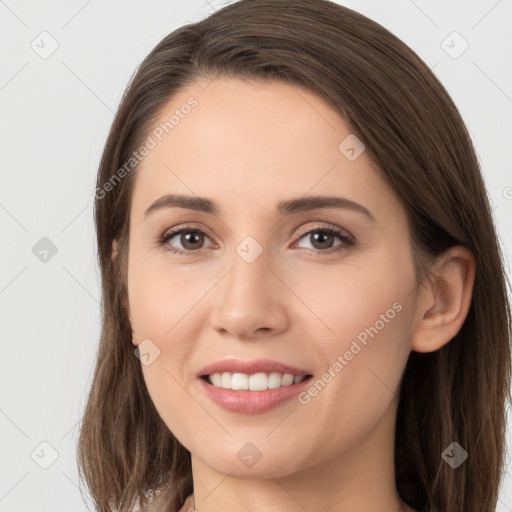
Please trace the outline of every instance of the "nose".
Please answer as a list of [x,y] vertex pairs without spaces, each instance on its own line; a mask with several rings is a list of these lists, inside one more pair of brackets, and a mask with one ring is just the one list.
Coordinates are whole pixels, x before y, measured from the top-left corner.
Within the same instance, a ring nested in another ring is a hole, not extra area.
[[288,311],[286,301],[292,295],[284,283],[283,277],[278,275],[279,271],[270,266],[270,260],[264,251],[252,262],[247,261],[235,251],[230,261],[230,267],[223,279],[217,285],[213,291],[214,295],[213,300],[214,305],[211,312],[211,321],[214,329],[223,336],[230,335],[234,338],[246,340],[257,339],[261,337],[273,336],[286,330],[289,324]]

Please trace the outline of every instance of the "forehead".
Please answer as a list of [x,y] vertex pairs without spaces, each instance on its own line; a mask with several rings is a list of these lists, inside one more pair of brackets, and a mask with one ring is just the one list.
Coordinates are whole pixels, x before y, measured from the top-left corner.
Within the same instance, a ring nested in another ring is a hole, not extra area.
[[138,166],[132,204],[134,209],[141,210],[162,195],[170,192],[217,197],[221,205],[230,203],[235,209],[264,206],[291,197],[303,196],[310,193],[350,195],[356,202],[364,194],[370,202],[372,193],[390,201],[397,201],[390,189],[375,170],[376,165],[364,150],[356,159],[349,159],[344,152],[348,144],[358,149],[358,142],[341,116],[318,96],[294,85],[278,81],[247,81],[237,78],[217,78],[211,82],[203,81],[193,83],[180,90],[161,110],[147,136],[153,146]]

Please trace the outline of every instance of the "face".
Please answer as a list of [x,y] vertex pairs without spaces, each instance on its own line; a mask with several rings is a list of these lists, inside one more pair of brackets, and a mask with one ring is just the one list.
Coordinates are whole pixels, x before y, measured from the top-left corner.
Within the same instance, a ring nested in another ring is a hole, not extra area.
[[[373,439],[373,450],[380,449],[378,436],[391,436],[401,377],[411,348],[416,284],[407,218],[400,201],[379,174],[369,154],[363,150],[342,118],[316,95],[282,82],[246,81],[220,77],[209,84],[199,81],[181,90],[163,109],[150,137],[154,144],[137,169],[131,208],[128,275],[129,313],[136,344],[144,355],[142,369],[149,393],[160,416],[179,441],[204,463],[218,471],[245,476],[288,475],[353,453]],[[225,359],[248,361],[268,359],[291,366],[312,377],[296,384],[265,391],[221,391],[197,375],[207,365]],[[199,209],[157,200],[170,193],[208,200],[213,207]],[[305,199],[319,196],[339,199],[326,205]],[[254,465],[244,463],[246,455],[261,457]],[[161,129],[174,113],[172,129]],[[284,209],[280,203],[300,200]]]

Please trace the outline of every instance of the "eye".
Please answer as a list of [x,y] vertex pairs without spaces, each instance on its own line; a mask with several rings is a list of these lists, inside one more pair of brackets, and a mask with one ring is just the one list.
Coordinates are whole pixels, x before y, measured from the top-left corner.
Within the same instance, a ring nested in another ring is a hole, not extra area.
[[[355,239],[347,232],[339,228],[332,226],[318,226],[303,232],[299,240],[309,237],[313,247],[308,249],[319,255],[335,253],[346,250],[355,244]],[[202,251],[205,238],[209,238],[201,229],[191,226],[184,226],[178,229],[165,232],[158,240],[158,245],[171,252],[184,255],[197,254]],[[335,237],[342,241],[333,247],[332,244]],[[176,244],[180,244],[181,248],[176,248]],[[172,239],[176,240],[171,244]]]
[[[165,233],[158,239],[158,245],[164,247],[164,249],[174,253],[182,254],[199,253],[202,248],[201,246],[204,242],[205,237],[208,238],[204,231],[194,227],[185,226],[175,230]],[[175,238],[177,239],[172,245],[181,244],[182,248],[176,248],[171,246],[170,241]]]
[[[309,237],[312,245],[312,250],[320,254],[327,254],[339,252],[349,248],[355,244],[354,238],[347,232],[339,228],[332,226],[327,227],[317,226],[302,234],[301,239]],[[332,244],[335,238],[341,239],[341,242],[333,247]]]

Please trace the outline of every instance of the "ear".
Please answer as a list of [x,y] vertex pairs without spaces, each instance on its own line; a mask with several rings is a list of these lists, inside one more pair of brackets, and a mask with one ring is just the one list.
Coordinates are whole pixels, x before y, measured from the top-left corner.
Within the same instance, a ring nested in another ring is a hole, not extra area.
[[[115,265],[118,255],[118,250],[119,252],[118,244],[117,240],[114,239],[112,243],[112,247],[111,256],[112,261]],[[128,300],[126,299],[123,304],[125,310],[131,324],[131,322],[130,310]]]
[[412,340],[411,349],[417,352],[432,352],[447,344],[460,330],[470,308],[476,269],[475,258],[470,250],[461,246],[456,246],[449,249],[439,257],[432,270],[431,274],[421,286],[417,304],[416,319]]

